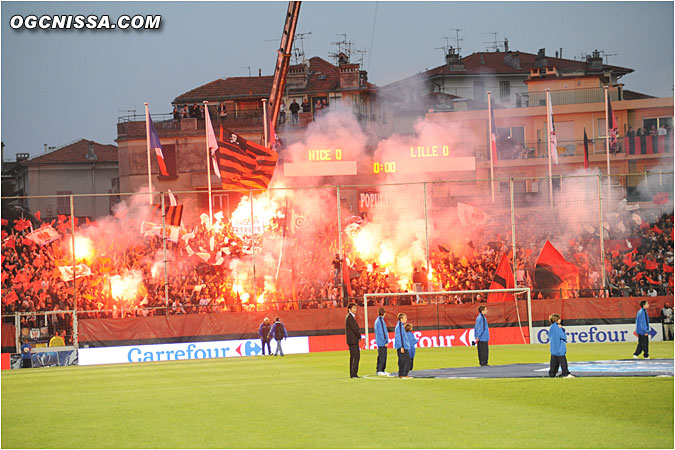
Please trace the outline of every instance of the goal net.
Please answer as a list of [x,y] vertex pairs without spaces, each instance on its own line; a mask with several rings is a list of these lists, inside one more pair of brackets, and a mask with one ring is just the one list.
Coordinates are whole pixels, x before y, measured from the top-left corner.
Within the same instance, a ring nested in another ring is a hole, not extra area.
[[[366,348],[375,348],[374,324],[379,308],[383,307],[387,313],[386,322],[390,338],[392,330],[397,322],[397,315],[401,312],[406,314],[415,331],[419,331],[429,336],[428,346],[452,346],[455,338],[454,344],[472,345],[473,331],[478,306],[483,305],[488,308],[490,324],[511,328],[513,343],[527,343],[532,331],[531,290],[528,286],[506,289],[473,290],[453,291],[388,293],[364,294],[364,306],[363,323],[366,341]],[[488,294],[508,294],[505,301],[486,303]]]

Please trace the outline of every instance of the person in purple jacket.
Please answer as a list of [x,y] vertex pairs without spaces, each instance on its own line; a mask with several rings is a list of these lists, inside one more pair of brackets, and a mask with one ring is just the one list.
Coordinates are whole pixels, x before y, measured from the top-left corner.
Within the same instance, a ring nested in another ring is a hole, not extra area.
[[576,377],[569,372],[566,356],[566,334],[564,329],[561,325],[561,317],[557,314],[552,314],[549,318],[551,325],[549,332],[549,338],[551,358],[550,363],[549,377],[555,378],[560,366],[562,369],[562,378],[574,378]]

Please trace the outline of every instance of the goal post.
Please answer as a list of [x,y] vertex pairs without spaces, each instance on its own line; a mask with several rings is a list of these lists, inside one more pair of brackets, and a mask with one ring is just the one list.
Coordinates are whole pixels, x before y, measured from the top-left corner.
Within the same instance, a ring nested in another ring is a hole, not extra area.
[[[514,301],[516,305],[516,311],[518,315],[519,324],[523,338],[523,342],[527,343],[523,334],[518,305],[516,296],[525,294],[527,302],[527,315],[528,333],[530,337],[530,343],[533,343],[532,334],[531,288],[527,287],[516,287],[518,288],[498,289],[472,290],[450,291],[422,292],[390,293],[372,293],[364,294],[364,326],[367,349],[369,346],[369,327],[368,300],[372,298],[388,298],[395,297],[400,298],[407,297],[411,298],[411,304],[423,298],[429,299],[429,304],[438,304],[445,303],[444,299],[449,297],[460,296],[472,296],[483,294],[487,299],[487,295],[493,293],[509,293],[514,294]],[[489,303],[483,303],[488,307]]]

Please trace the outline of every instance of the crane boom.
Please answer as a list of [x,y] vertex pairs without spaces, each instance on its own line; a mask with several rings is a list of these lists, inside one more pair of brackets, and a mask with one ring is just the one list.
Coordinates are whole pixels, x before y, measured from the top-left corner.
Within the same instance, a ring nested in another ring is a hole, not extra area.
[[289,1],[288,9],[277,60],[269,100],[270,122],[275,125],[279,115],[281,102],[286,83],[287,76],[295,33],[300,11],[300,1]]

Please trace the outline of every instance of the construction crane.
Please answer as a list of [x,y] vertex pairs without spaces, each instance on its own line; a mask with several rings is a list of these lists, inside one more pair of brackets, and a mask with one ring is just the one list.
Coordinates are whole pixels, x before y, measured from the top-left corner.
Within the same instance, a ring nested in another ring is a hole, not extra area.
[[290,1],[284,26],[273,79],[272,86],[269,98],[269,119],[271,124],[276,124],[279,115],[282,98],[286,83],[290,60],[292,53],[294,38],[299,15],[301,1]]

